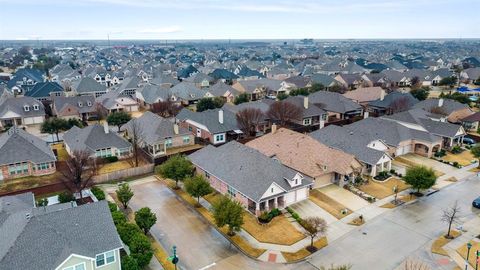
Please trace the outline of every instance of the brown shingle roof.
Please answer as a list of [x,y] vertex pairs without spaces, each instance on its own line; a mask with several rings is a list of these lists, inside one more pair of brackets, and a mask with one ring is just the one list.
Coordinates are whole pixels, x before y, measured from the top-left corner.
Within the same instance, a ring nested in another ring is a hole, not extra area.
[[[360,162],[352,155],[330,147],[321,143],[307,135],[303,134],[283,128],[281,128],[274,133],[270,133],[247,143],[246,145],[255,149],[270,157],[274,156],[278,159],[285,165],[301,172],[302,173],[311,177],[317,177],[331,172],[335,172],[343,175],[352,173],[353,170],[359,170],[361,166]],[[323,169],[326,165],[326,170]]]

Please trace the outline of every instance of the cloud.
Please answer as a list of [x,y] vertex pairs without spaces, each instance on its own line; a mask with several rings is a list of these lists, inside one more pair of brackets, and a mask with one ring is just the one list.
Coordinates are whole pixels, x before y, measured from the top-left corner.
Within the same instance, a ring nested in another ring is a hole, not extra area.
[[175,33],[180,32],[183,30],[180,26],[166,26],[168,27],[152,28],[143,29],[139,31],[140,33],[157,34]]

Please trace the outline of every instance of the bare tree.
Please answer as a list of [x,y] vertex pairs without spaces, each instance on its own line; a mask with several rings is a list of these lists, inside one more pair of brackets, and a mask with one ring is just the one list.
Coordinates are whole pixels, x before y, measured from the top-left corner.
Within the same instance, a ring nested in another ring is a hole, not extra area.
[[396,113],[408,110],[410,107],[410,103],[408,98],[406,97],[401,97],[390,103],[390,109],[392,113]]
[[415,88],[419,86],[421,82],[419,77],[418,76],[414,76],[411,80],[411,84],[412,88]]
[[264,116],[263,112],[259,109],[253,108],[245,108],[245,109],[238,111],[236,115],[236,119],[239,125],[241,130],[249,137],[253,134],[255,134],[256,128],[259,123],[263,118]]
[[63,175],[62,180],[67,188],[73,193],[79,193],[81,201],[83,201],[83,196],[82,191],[87,187],[93,182],[93,177],[97,174],[98,166],[99,165],[96,158],[90,156],[89,152],[85,150],[74,150],[71,155],[67,159],[65,169],[60,171]]
[[319,217],[309,217],[303,220],[303,225],[307,231],[308,234],[311,238],[311,244],[309,248],[310,251],[315,251],[316,249],[313,244],[313,241],[315,237],[319,234],[323,234],[326,232],[327,228],[327,224],[325,220]]
[[151,106],[151,111],[161,116],[166,118],[169,117],[173,117],[177,115],[183,107],[180,105],[176,104],[169,99],[165,100],[167,101],[162,101],[155,103],[154,102]]
[[95,109],[95,114],[97,118],[98,123],[99,122],[107,117],[108,113],[108,112],[101,104],[97,103],[96,102]]
[[443,115],[445,116],[448,115],[448,114],[445,109],[444,107],[435,106],[435,107],[430,108],[430,112],[434,114]]
[[459,206],[458,205],[457,201],[455,201],[454,205],[451,207],[447,209],[443,210],[443,212],[441,220],[447,223],[448,223],[448,229],[447,234],[444,238],[450,239],[454,238],[450,235],[451,231],[451,227],[453,223],[457,223],[459,221],[460,217],[458,216],[460,212],[461,211]]
[[421,261],[409,259],[407,259],[403,264],[403,270],[431,270],[431,268],[425,263]]
[[285,126],[289,122],[302,120],[303,113],[300,107],[292,103],[285,101],[276,101],[270,105],[269,109],[267,112],[267,116],[272,120],[278,122],[281,126]]
[[130,120],[126,129],[126,135],[130,140],[132,145],[133,153],[134,166],[138,168],[139,162],[139,157],[140,153],[143,143],[144,137],[142,128],[140,124],[137,119],[133,119],[131,120]]

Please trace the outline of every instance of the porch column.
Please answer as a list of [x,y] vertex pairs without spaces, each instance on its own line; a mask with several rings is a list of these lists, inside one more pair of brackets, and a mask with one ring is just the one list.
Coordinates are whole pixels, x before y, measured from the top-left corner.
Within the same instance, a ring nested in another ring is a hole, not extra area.
[[381,169],[380,169],[382,172],[385,171],[384,164],[382,161],[381,165]]
[[427,157],[430,158],[431,157],[433,152],[433,148],[434,146],[430,147],[427,147],[428,151],[427,149]]
[[278,197],[275,197],[274,200],[274,208],[278,208]]
[[371,168],[371,173],[370,173],[372,177],[376,176],[376,171],[377,165],[375,164],[376,165],[372,165]]
[[265,204],[265,211],[268,211],[266,212],[270,211],[269,202],[271,200],[268,200],[264,202]]
[[255,204],[255,214],[258,215],[260,214],[260,204],[256,202],[254,202]]
[[453,138],[449,138],[449,147],[452,147],[453,145]]
[[387,170],[390,171],[391,169],[391,164],[392,166],[391,160],[387,162]]

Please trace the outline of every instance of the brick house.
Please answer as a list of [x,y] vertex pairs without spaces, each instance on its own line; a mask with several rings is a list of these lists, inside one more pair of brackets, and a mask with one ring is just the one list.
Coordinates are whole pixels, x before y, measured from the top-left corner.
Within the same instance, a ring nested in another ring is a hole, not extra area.
[[234,141],[229,142],[229,143],[216,147],[210,145],[188,156],[196,168],[196,173],[205,176],[215,190],[238,201],[251,213],[257,215],[275,208],[282,209],[290,205],[308,198],[310,188],[312,184],[312,179],[304,175],[293,169],[283,165],[278,161],[261,153],[254,149]]
[[55,172],[56,168],[55,164],[56,158],[53,152],[46,142],[36,137],[17,127],[12,127],[5,133],[0,136],[0,165],[0,180],[10,179],[28,176],[38,176],[51,174]]

